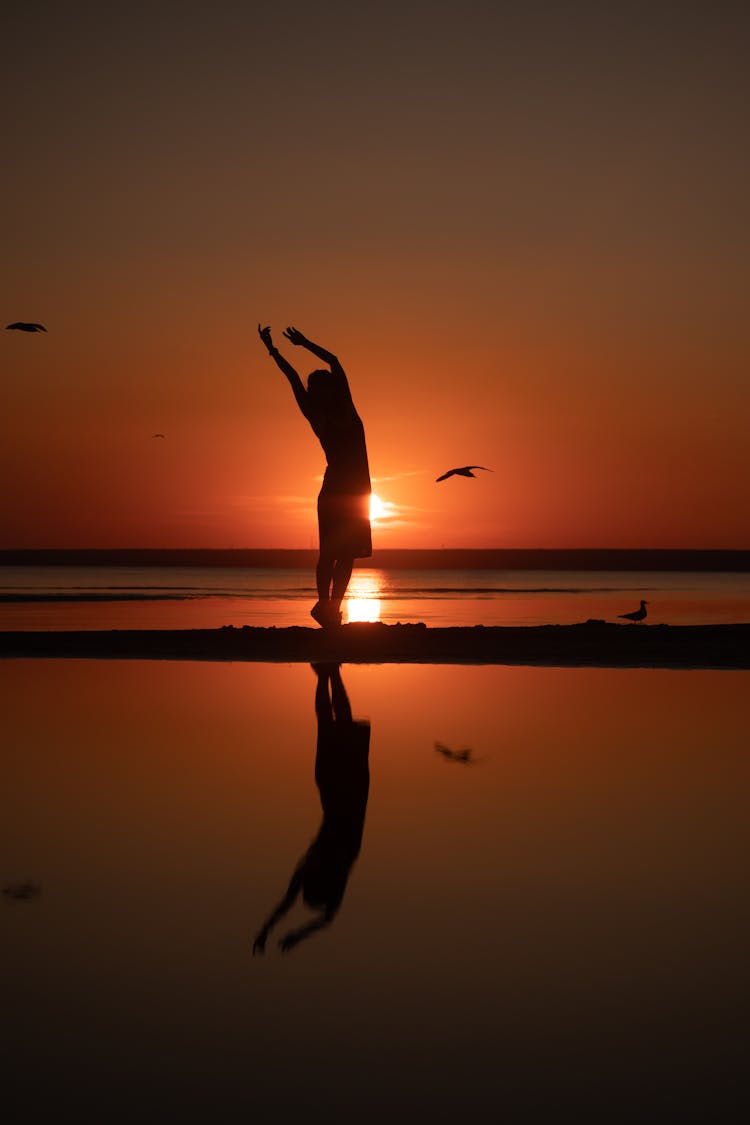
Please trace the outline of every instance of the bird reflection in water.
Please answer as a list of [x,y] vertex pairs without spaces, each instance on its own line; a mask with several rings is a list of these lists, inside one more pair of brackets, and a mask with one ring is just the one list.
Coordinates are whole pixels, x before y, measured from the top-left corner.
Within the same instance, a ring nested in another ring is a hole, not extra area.
[[296,867],[284,896],[262,926],[253,944],[253,955],[263,954],[270,931],[292,907],[300,895],[303,902],[315,915],[312,920],[284,935],[279,942],[280,950],[287,952],[317,931],[331,924],[341,905],[351,869],[360,851],[369,790],[369,763],[370,722],[354,719],[337,664],[314,664],[313,668],[317,677],[315,704],[318,731],[315,766],[315,778],[320,794],[323,818],[318,834]]
[[19,902],[24,901],[30,901],[39,897],[41,893],[41,884],[29,880],[13,883],[2,888],[2,892],[5,897],[10,900]]

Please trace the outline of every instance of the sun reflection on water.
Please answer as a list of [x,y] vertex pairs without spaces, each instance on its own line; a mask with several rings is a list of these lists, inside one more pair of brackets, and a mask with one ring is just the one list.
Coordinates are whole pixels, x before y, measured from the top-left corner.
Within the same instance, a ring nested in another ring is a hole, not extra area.
[[381,619],[381,602],[380,598],[381,588],[379,573],[375,571],[355,572],[351,579],[345,605],[347,623],[358,622],[375,622]]

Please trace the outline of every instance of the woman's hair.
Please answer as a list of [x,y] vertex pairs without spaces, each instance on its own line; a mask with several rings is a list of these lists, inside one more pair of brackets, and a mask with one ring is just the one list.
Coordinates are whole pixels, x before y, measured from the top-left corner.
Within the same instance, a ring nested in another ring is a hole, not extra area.
[[339,380],[333,377],[331,371],[327,369],[319,369],[311,372],[307,380],[307,390],[309,397],[313,404],[329,413],[335,414],[342,410],[346,403]]
[[323,393],[330,393],[332,388],[331,372],[326,369],[317,369],[310,373],[307,380],[307,388],[308,392],[315,395]]

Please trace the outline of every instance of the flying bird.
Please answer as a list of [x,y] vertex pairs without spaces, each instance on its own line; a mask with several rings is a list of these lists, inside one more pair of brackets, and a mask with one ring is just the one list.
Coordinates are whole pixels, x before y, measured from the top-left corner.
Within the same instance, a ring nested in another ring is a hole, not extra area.
[[436,751],[448,760],[458,762],[465,764],[472,764],[471,755],[473,751],[469,748],[454,751],[439,742],[435,742],[434,747]]
[[454,475],[458,475],[466,477],[473,477],[476,475],[471,471],[474,469],[480,469],[484,471],[495,471],[480,465],[471,465],[462,467],[454,468],[435,479],[437,483]]
[[46,332],[47,330],[42,324],[31,322],[15,322],[6,326],[6,330],[18,330],[26,332]]
[[641,622],[646,618],[647,614],[646,605],[649,603],[645,600],[641,600],[639,609],[635,611],[617,616],[622,619],[627,619],[633,622]]
[[165,434],[161,433],[156,433],[152,435],[152,438],[165,438]]

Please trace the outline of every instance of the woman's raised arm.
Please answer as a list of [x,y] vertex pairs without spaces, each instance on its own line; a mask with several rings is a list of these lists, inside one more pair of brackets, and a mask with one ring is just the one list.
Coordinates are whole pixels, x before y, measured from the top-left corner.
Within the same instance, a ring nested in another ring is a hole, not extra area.
[[267,348],[269,354],[287,379],[291,387],[297,402],[304,416],[309,419],[308,400],[307,391],[298,373],[278,350],[273,343],[269,326],[263,327],[258,323],[258,330],[261,340]]
[[289,326],[283,334],[288,340],[296,346],[302,346],[324,362],[329,364],[332,375],[336,377],[349,405],[354,410],[354,406],[347,377],[339,360],[333,353],[309,340],[297,329]]
[[288,327],[283,334],[290,342],[296,346],[302,346],[324,362],[329,364],[334,371],[341,369],[339,361],[337,357],[326,349],[321,346],[314,343],[307,338],[297,329],[293,327]]

